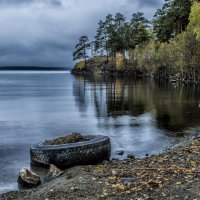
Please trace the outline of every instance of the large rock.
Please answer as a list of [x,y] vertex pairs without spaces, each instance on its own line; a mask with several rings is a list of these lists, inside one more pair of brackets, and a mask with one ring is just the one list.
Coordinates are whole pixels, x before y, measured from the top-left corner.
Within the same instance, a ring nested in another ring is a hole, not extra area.
[[41,181],[39,176],[31,171],[27,170],[29,169],[23,168],[19,173],[18,178],[18,182],[21,186],[29,188],[35,187],[41,184]]
[[127,158],[131,159],[135,159],[135,156],[133,154],[129,154],[128,153]]

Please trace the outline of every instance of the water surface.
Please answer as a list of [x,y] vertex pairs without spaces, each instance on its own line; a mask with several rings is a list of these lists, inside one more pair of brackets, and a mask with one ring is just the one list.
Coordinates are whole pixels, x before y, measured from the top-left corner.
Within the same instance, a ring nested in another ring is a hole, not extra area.
[[[171,146],[180,140],[184,136],[185,132],[194,132],[199,130],[200,122],[200,88],[192,86],[179,86],[163,82],[155,82],[151,80],[140,80],[136,81],[110,78],[73,76],[69,73],[53,72],[0,72],[0,166],[1,170],[0,177],[0,193],[10,190],[17,189],[17,177],[19,170],[23,167],[30,167],[29,148],[33,144],[71,132],[79,132],[83,134],[102,134],[110,137],[112,145],[112,157],[125,158],[128,153],[132,153],[136,156],[140,157],[149,154],[159,153],[166,148]],[[117,149],[123,149],[125,153],[122,157],[115,154]]]

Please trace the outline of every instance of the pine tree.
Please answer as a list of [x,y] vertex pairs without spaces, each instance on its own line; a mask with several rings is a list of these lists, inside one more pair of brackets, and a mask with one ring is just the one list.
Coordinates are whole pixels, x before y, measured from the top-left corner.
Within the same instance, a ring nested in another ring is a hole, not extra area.
[[141,43],[145,42],[149,40],[149,34],[147,28],[148,30],[149,25],[149,21],[144,17],[144,13],[138,12],[137,13],[133,13],[130,25],[131,29],[131,34],[130,32],[131,38],[131,42],[130,40],[129,48],[134,48]]
[[158,9],[154,16],[153,23],[154,28],[154,32],[156,36],[157,39],[162,42],[167,42],[172,38],[184,31],[186,29],[189,22],[189,17],[191,6],[192,4],[190,0],[165,0],[165,2],[162,8],[163,9]]
[[85,63],[85,67],[86,65],[86,59],[89,57],[87,51],[90,47],[90,45],[88,37],[84,35],[85,36],[81,36],[79,40],[79,42],[75,47],[75,51],[73,53],[73,60],[80,60],[84,59]]
[[100,26],[98,26],[95,38],[95,48],[98,52],[99,50],[101,55],[103,55],[105,51],[106,52],[107,62],[108,62],[109,53],[112,52],[112,47],[113,46],[109,45],[109,40],[111,37],[113,25],[113,20],[112,15],[108,14],[106,17],[105,21],[99,20],[101,21],[97,24]]

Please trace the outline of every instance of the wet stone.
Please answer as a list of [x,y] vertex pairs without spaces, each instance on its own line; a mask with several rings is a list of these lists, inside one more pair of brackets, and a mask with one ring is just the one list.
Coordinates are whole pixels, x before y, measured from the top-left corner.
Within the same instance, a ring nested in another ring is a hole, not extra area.
[[135,159],[135,156],[133,154],[129,154],[128,153],[127,158],[131,159]]
[[53,180],[54,179],[58,177],[64,173],[65,172],[59,169],[59,168],[52,164],[51,164],[49,168],[49,171],[45,179],[47,181]]
[[118,149],[116,152],[116,154],[122,156],[124,154],[124,150],[122,149]]
[[41,184],[41,181],[39,176],[33,172],[25,168],[24,168],[20,170],[18,177],[18,182],[20,186],[30,188],[35,187]]

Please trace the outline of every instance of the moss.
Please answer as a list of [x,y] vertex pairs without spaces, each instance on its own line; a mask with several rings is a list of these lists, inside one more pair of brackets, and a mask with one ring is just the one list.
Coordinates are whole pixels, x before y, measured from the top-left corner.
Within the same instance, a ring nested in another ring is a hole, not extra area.
[[81,71],[79,70],[83,70],[85,67],[85,62],[83,61],[78,62],[75,66],[75,69]]

